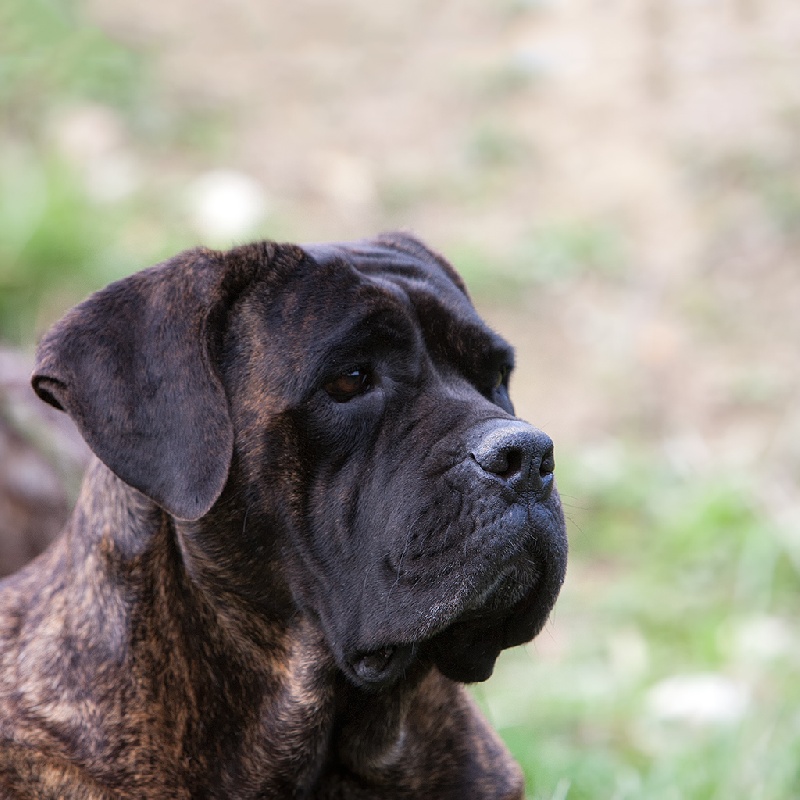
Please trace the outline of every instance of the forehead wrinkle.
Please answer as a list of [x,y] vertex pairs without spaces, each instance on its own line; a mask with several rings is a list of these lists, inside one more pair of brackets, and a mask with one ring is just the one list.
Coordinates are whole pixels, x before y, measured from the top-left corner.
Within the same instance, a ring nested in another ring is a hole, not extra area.
[[434,361],[440,364],[460,364],[460,370],[470,377],[483,375],[488,369],[497,369],[503,366],[515,366],[514,350],[506,340],[489,327],[479,315],[469,298],[439,269],[434,270],[435,280],[431,281],[431,271],[427,269],[420,278],[416,272],[399,275],[393,262],[388,271],[379,269],[373,262],[368,276],[371,281],[384,287],[404,303],[413,321],[415,335],[421,335],[427,352]]
[[487,359],[514,365],[514,351],[509,343],[486,324],[466,298],[457,296],[455,304],[451,293],[444,297],[424,286],[421,290],[414,292],[411,298],[427,345],[431,352],[444,359],[452,359],[454,355],[458,361],[479,359],[483,361]]
[[[365,275],[337,253],[316,266],[311,273],[291,275],[288,279],[298,287],[297,291],[276,293],[274,287],[250,295],[250,318],[253,329],[263,326],[272,331],[293,330],[294,336],[280,338],[282,344],[276,348],[274,336],[259,337],[243,331],[252,352],[254,369],[270,369],[271,374],[283,376],[280,389],[275,385],[286,403],[297,403],[316,387],[327,372],[338,367],[342,369],[359,365],[347,363],[349,358],[358,359],[368,355],[371,332],[384,349],[395,347],[399,350],[419,347],[421,341],[415,311],[406,291],[393,280],[378,273]],[[283,368],[276,368],[277,362],[283,363]]]
[[432,283],[439,292],[454,295],[471,307],[468,294],[462,279],[450,264],[438,254],[428,249],[420,242],[402,236],[382,235],[376,238],[340,243],[319,243],[302,245],[307,252],[319,265],[333,263],[346,264],[363,276],[382,279],[405,288],[430,288]]

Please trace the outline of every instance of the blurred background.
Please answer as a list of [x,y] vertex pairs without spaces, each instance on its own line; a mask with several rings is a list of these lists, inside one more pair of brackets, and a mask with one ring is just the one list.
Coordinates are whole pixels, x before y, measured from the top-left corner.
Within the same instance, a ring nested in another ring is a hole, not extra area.
[[411,0],[400,3],[306,0],[137,0],[3,0],[0,4],[0,571],[20,564],[53,537],[73,497],[86,452],[65,419],[33,401],[26,385],[35,341],[52,321],[94,288],[200,242],[222,248],[256,238],[303,241],[356,238],[395,227],[410,229],[449,257],[465,276],[478,309],[518,348],[512,390],[519,413],[556,439],[559,482],[570,523],[572,566],[552,623],[533,644],[507,653],[475,695],[526,771],[530,799],[800,798],[800,205],[800,2],[787,0]]

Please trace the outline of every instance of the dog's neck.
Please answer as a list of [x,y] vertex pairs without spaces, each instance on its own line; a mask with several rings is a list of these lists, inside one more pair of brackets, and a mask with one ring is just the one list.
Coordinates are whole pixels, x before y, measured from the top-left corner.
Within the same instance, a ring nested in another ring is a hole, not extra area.
[[[378,695],[367,695],[349,685],[339,672],[315,622],[300,612],[281,620],[255,613],[250,601],[237,598],[196,542],[197,523],[184,526],[118,479],[98,461],[86,473],[93,491],[82,492],[64,538],[49,555],[52,576],[48,586],[38,585],[40,618],[56,602],[68,609],[62,631],[53,633],[56,640],[71,642],[71,651],[86,656],[86,663],[64,665],[61,674],[42,676],[78,698],[103,666],[103,660],[123,661],[131,681],[111,703],[124,703],[127,712],[120,717],[100,709],[92,736],[78,724],[60,737],[78,748],[98,747],[108,740],[103,724],[115,725],[117,735],[138,736],[137,727],[161,719],[157,729],[170,732],[170,737],[155,743],[153,757],[169,765],[188,764],[183,783],[217,774],[218,783],[236,796],[233,773],[277,796],[304,796],[300,787],[312,788],[324,772],[341,768],[364,774],[382,770],[402,755],[405,717],[416,688],[406,686]],[[284,737],[274,727],[283,723],[290,734]],[[297,731],[306,731],[306,739],[297,741]],[[232,776],[220,774],[224,763]],[[338,767],[340,755],[348,762]]]

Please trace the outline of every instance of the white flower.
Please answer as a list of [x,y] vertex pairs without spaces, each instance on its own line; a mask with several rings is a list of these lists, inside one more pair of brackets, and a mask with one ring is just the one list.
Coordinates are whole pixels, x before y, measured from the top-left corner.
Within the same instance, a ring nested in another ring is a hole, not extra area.
[[230,240],[250,234],[266,216],[268,203],[265,192],[259,183],[248,175],[237,171],[220,169],[207,172],[201,175],[190,184],[187,196],[189,211],[192,222],[198,232],[215,240]]
[[740,721],[746,713],[750,702],[750,695],[746,686],[718,673],[698,673],[673,676],[658,683],[647,694],[647,708],[651,716],[660,721],[684,722],[697,725],[730,724]]

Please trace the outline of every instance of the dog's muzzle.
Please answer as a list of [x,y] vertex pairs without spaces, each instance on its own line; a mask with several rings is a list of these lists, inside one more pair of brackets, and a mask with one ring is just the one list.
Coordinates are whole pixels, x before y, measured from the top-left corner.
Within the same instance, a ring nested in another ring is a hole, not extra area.
[[[379,689],[406,675],[417,658],[436,664],[448,677],[464,681],[484,680],[490,673],[501,649],[530,640],[540,630],[549,615],[563,579],[566,547],[560,504],[555,489],[553,443],[548,435],[517,419],[493,419],[479,423],[468,438],[460,468],[463,485],[478,498],[486,500],[493,513],[485,512],[480,528],[482,556],[461,566],[469,590],[441,604],[448,609],[414,641],[390,642],[374,650],[354,653],[344,659],[352,679],[363,687]],[[428,603],[439,602],[435,595],[427,596]],[[427,609],[420,609],[420,618],[426,618]]]

